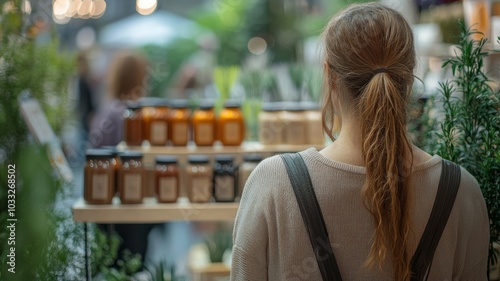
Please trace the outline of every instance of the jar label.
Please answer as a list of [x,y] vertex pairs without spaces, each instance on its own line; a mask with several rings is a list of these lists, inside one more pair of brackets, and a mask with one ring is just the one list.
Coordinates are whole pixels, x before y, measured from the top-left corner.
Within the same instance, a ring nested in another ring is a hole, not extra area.
[[160,200],[167,201],[173,201],[177,200],[178,195],[177,194],[177,179],[174,177],[164,177],[159,179],[159,196]]
[[229,201],[233,201],[235,196],[234,181],[234,177],[232,176],[227,175],[225,176],[216,176],[215,181],[215,192],[214,196],[216,200]]
[[213,124],[203,124],[203,123],[197,125],[197,134],[196,138],[202,143],[209,143],[213,142],[214,138],[214,128]]
[[238,143],[240,142],[241,134],[241,128],[240,123],[236,122],[228,122],[225,124],[224,137],[223,135],[224,139],[227,143]]
[[211,178],[209,177],[193,177],[192,179],[191,194],[191,200],[195,202],[208,202],[212,194]]
[[188,133],[188,128],[187,124],[182,123],[178,123],[173,125],[173,132],[172,139],[173,143],[187,143]]
[[153,121],[150,126],[150,142],[153,143],[158,144],[162,144],[166,143],[167,139],[167,126],[166,122],[157,121]]
[[142,196],[142,175],[140,174],[135,173],[131,173],[129,174],[125,174],[124,179],[124,198],[127,200],[141,200]]
[[109,191],[108,182],[108,175],[106,174],[94,174],[92,177],[92,199],[95,200],[106,200],[108,197],[108,189]]

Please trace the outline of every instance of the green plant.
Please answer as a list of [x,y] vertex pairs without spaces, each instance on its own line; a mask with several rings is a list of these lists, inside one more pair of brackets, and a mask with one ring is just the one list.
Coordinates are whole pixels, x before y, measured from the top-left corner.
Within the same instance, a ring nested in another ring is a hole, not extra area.
[[466,169],[477,179],[483,194],[488,210],[490,222],[490,249],[489,258],[490,264],[495,264],[497,260],[497,254],[493,248],[493,243],[500,241],[500,177],[500,107],[499,92],[491,88],[487,77],[484,72],[484,59],[489,54],[485,49],[486,40],[482,39],[478,41],[469,39],[472,32],[461,24],[461,37],[456,56],[445,61],[443,67],[450,66],[455,79],[440,84],[440,92],[443,99],[444,117],[436,122],[439,126],[439,130],[433,134],[433,140],[436,148],[435,152],[444,158],[454,161]]
[[165,261],[161,260],[160,262],[155,265],[151,268],[147,268],[151,276],[151,281],[184,281],[186,277],[180,276],[179,277],[176,273],[175,264],[168,265]]
[[[103,232],[95,225],[93,225],[93,230],[94,236],[90,243],[91,260],[91,273],[93,277],[100,276],[101,280],[112,281],[128,281],[136,272],[142,268],[142,263],[141,256],[138,254],[132,255],[129,250],[123,250],[122,259],[116,260],[118,255],[118,250],[121,242],[119,236],[115,234],[109,235]],[[113,266],[115,262],[117,264]]]
[[205,239],[205,244],[207,248],[209,255],[210,261],[213,263],[217,263],[222,262],[223,258],[224,252],[232,247],[232,236],[230,232],[224,231],[218,231],[213,234]]

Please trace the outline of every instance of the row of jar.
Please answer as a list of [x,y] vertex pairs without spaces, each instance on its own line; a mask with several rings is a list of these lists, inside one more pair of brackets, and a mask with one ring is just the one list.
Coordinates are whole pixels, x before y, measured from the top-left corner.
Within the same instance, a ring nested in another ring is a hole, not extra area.
[[[86,152],[87,161],[84,174],[84,200],[90,204],[110,204],[115,196],[119,196],[121,204],[141,204],[145,196],[146,174],[142,159],[143,155],[139,152],[123,152],[119,154],[108,149],[91,149]],[[246,155],[242,164],[238,166],[234,162],[234,157],[230,155],[216,155],[214,164],[210,163],[209,157],[205,155],[189,155],[188,164],[185,168],[186,175],[184,184],[189,201],[194,203],[221,202],[234,202],[239,195],[244,183],[257,164],[263,159],[261,155]],[[180,195],[180,169],[177,158],[173,156],[158,156],[155,158],[154,185],[155,195],[159,203],[175,203]]]
[[158,146],[163,146],[169,144],[176,146],[186,146],[190,138],[190,131],[192,130],[194,143],[198,146],[212,146],[217,139],[225,146],[239,146],[244,141],[245,135],[245,124],[239,101],[226,101],[223,108],[217,117],[214,110],[214,103],[209,101],[203,101],[197,109],[191,112],[188,100],[172,100],[167,102],[166,100],[147,100],[141,104],[130,105],[124,114],[124,141],[130,146],[140,146],[146,139],[151,145]]
[[310,102],[275,102],[273,103],[264,103],[258,117],[259,123],[259,142],[265,145],[278,145],[282,144],[299,145],[324,145],[325,141],[322,123],[322,115],[317,104]]

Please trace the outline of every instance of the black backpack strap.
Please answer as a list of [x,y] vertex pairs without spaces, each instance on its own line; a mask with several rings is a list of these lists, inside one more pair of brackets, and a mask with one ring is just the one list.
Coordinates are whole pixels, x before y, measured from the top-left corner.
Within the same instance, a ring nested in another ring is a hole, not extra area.
[[310,238],[311,245],[313,249],[323,280],[334,281],[342,281],[337,263],[333,253],[321,210],[317,200],[307,168],[301,156],[297,153],[280,155],[283,160],[291,183],[300,209],[303,220]]
[[442,170],[437,193],[429,219],[418,246],[412,259],[411,268],[412,274],[411,281],[421,281],[428,278],[433,257],[438,244],[445,227],[454,204],[459,187],[461,178],[461,171],[459,166],[449,161],[443,159],[442,164]]

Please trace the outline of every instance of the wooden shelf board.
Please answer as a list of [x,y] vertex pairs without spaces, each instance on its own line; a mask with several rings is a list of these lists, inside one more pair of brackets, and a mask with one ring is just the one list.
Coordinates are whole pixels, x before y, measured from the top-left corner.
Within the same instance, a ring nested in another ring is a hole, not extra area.
[[151,223],[173,221],[231,221],[235,219],[239,203],[188,203],[186,198],[180,198],[179,203],[165,204],[157,203],[155,198],[146,198],[142,204],[134,204],[124,205],[115,200],[112,204],[106,205],[96,205],[86,204],[83,199],[79,199],[72,207],[74,220],[78,222],[109,223]]

